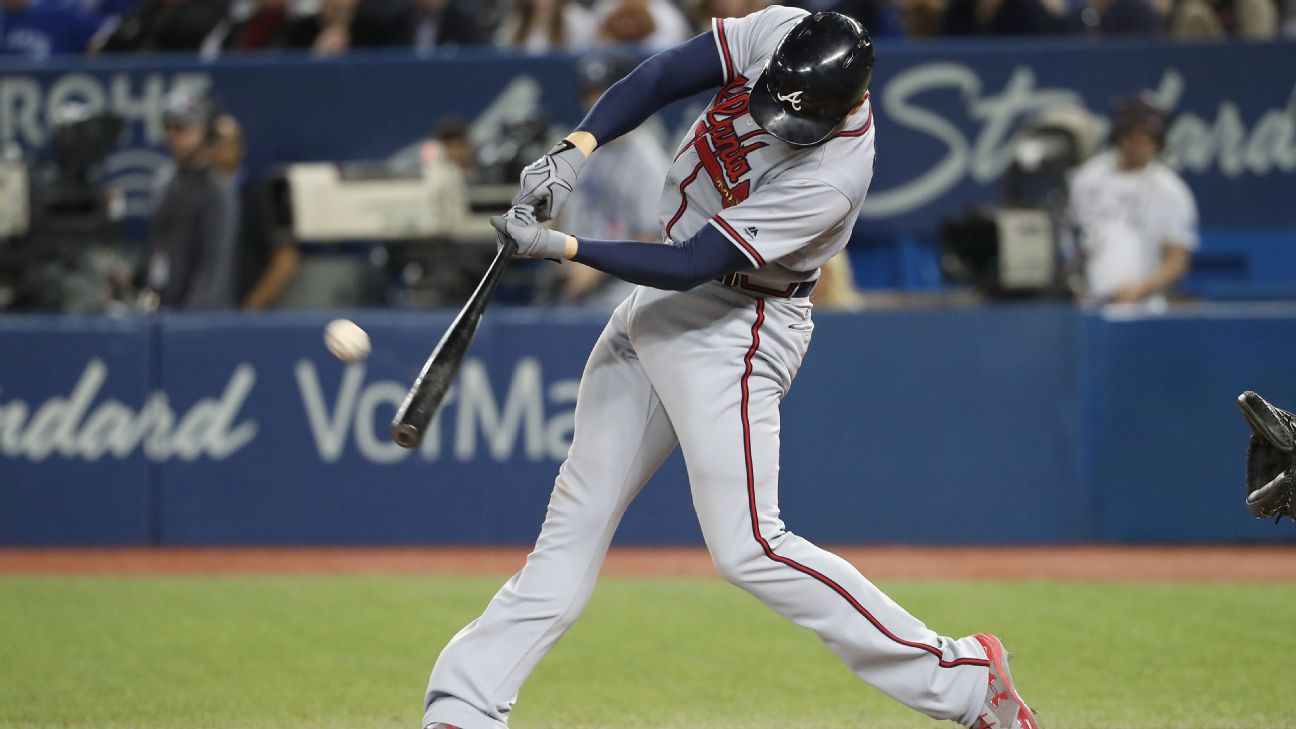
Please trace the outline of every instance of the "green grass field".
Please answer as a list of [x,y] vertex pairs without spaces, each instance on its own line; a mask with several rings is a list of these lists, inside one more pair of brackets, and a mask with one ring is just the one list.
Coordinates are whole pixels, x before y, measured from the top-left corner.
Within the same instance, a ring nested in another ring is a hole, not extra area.
[[[497,578],[349,577],[0,577],[0,727],[185,728],[417,728],[427,673],[444,641],[477,613],[501,581]],[[1121,585],[1115,584],[886,582],[889,593],[944,634],[996,631],[1015,652],[1014,673],[1020,688],[1050,728],[1296,728],[1296,585]],[[514,729],[756,729],[798,727],[814,729],[946,726],[907,711],[853,678],[811,634],[790,626],[750,597],[715,579],[618,579],[603,580],[585,617],[554,650],[524,690],[511,722]]]

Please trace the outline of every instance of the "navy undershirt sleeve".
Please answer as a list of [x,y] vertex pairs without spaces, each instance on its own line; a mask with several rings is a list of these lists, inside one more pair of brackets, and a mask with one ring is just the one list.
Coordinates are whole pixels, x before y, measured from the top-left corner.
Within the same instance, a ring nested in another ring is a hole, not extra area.
[[724,69],[716,47],[714,32],[709,31],[650,57],[606,91],[588,113],[576,130],[591,133],[601,146],[636,128],[651,115],[671,102],[724,84]]
[[713,226],[708,224],[692,237],[677,245],[631,241],[609,241],[578,238],[578,249],[574,260],[632,283],[660,289],[683,291],[724,275],[753,268],[750,260]]

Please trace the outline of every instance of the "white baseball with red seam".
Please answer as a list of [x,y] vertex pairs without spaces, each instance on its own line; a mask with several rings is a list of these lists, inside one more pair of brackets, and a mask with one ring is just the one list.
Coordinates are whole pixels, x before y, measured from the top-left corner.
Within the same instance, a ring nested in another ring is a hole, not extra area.
[[371,343],[368,334],[360,327],[352,321],[345,319],[335,319],[326,326],[324,334],[325,345],[329,352],[343,361],[352,362],[363,360],[371,352]]

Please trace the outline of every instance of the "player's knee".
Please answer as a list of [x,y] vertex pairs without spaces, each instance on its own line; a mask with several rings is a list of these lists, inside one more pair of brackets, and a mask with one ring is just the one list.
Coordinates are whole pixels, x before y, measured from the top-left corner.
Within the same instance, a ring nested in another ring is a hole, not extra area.
[[711,554],[713,563],[718,573],[727,581],[742,588],[753,579],[756,571],[760,566],[761,551],[753,545],[734,545],[721,548],[711,548]]
[[608,499],[591,498],[591,494],[597,493],[579,483],[558,478],[555,483],[546,514],[546,525],[561,529],[569,533],[580,535],[601,534],[618,513],[618,506],[616,502]]

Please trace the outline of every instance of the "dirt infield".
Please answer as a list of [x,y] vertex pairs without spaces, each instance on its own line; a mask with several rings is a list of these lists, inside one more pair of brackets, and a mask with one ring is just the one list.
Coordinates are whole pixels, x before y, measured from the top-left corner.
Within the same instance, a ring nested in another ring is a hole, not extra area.
[[[1160,581],[1219,582],[1296,581],[1296,547],[1131,547],[1081,546],[1077,547],[845,547],[834,549],[873,579],[1015,579],[1085,581]],[[0,549],[0,574],[406,574],[439,575],[509,574],[521,566],[528,550],[518,547],[416,547],[407,548],[198,548]],[[603,574],[625,575],[715,576],[708,554],[702,548],[621,548],[611,550]]]

